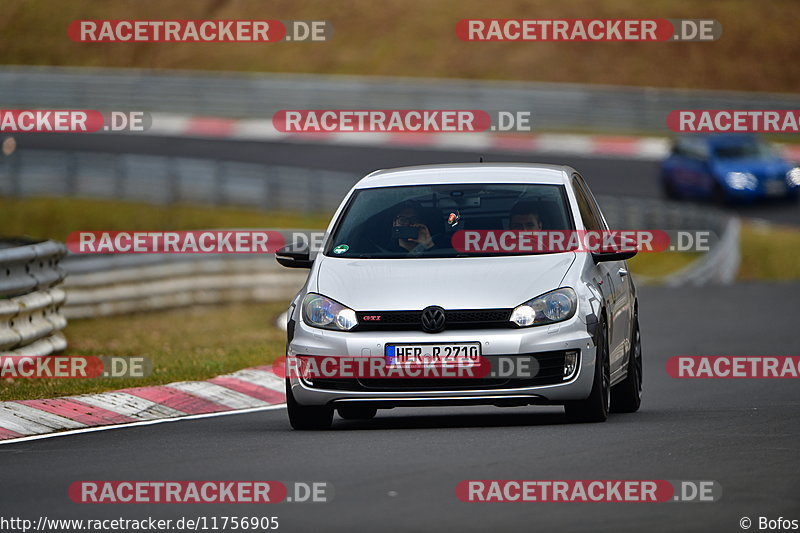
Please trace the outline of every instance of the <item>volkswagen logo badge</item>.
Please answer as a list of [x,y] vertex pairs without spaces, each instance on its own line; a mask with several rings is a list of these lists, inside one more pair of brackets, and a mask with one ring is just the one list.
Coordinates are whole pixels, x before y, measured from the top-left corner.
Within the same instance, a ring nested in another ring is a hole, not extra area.
[[429,306],[422,311],[421,318],[421,324],[423,331],[430,333],[438,333],[445,329],[446,317],[445,311],[443,308],[436,306]]

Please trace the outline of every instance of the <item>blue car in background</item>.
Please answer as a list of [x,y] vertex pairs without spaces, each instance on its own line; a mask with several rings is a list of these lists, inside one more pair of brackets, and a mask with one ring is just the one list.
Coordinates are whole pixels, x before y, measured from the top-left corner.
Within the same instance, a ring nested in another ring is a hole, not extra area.
[[708,199],[721,203],[750,202],[765,198],[782,198],[797,200],[800,189],[800,168],[781,157],[766,143],[751,134],[710,134],[684,136],[675,140],[671,153],[661,164],[661,185],[666,196],[673,199],[691,198]]

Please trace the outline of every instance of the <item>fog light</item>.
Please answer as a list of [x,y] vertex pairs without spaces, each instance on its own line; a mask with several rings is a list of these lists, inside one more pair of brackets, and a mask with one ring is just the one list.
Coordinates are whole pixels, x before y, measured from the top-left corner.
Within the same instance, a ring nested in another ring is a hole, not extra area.
[[577,370],[578,362],[578,351],[569,351],[565,353],[564,368],[564,372],[563,379],[566,380],[571,379],[575,374]]

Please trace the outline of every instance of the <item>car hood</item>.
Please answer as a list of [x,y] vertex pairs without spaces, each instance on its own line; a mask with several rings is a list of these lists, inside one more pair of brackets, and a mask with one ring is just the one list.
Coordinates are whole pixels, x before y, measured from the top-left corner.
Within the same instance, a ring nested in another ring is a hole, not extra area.
[[431,305],[436,305],[448,309],[511,308],[543,293],[557,288],[576,257],[574,252],[531,256],[410,259],[350,259],[318,256],[317,292],[358,311],[419,310]]
[[719,160],[715,161],[713,167],[718,175],[723,176],[729,172],[749,172],[760,178],[777,176],[782,177],[792,167],[787,161],[777,158],[750,158]]

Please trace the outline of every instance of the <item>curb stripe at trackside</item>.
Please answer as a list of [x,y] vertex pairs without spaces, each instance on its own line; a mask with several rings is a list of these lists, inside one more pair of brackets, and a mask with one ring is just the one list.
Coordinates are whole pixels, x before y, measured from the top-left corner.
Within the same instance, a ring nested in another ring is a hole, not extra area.
[[[323,143],[345,145],[414,147],[418,148],[449,149],[463,151],[499,150],[520,153],[546,153],[618,157],[649,160],[660,160],[668,155],[670,143],[667,137],[648,137],[553,133],[441,132],[336,132],[292,133],[278,131],[269,119],[238,119],[153,113],[151,127],[140,135],[191,137],[206,137],[227,139]],[[791,160],[800,160],[800,144],[787,145],[782,146],[785,156]]]
[[506,136],[495,136],[491,141],[491,147],[499,150],[516,152],[517,151],[526,152],[535,151],[537,142],[537,137],[513,135]]
[[592,150],[597,153],[604,153],[628,156],[635,156],[639,151],[639,143],[638,139],[632,139],[624,137],[610,137],[605,136],[601,137],[594,137]]
[[170,114],[152,113],[152,127],[140,134],[194,137],[232,138],[230,139],[323,143],[349,145],[410,147],[476,151],[496,149],[521,153],[549,152],[582,155],[603,155],[650,159],[657,159],[667,156],[669,142],[665,138],[615,137],[580,134],[470,132],[319,132],[290,133],[278,131],[269,119],[249,119],[241,120],[217,117],[191,116],[182,117]]
[[218,137],[227,137],[233,135],[234,131],[238,124],[238,121],[232,119],[213,117],[205,117],[199,116],[197,117],[190,117],[185,124],[186,131],[191,132],[197,135]]
[[193,414],[199,414],[216,412],[227,410],[225,406],[218,404],[188,393],[166,386],[153,386],[128,389],[124,389],[119,392],[124,392],[168,407],[184,413]]
[[160,404],[123,392],[116,391],[91,395],[83,395],[76,398],[83,402],[128,416],[138,420],[145,420],[178,416],[186,414],[182,412]]
[[0,428],[0,440],[12,439],[17,438],[24,436],[23,434],[12,431],[4,428]]
[[111,424],[117,424],[136,421],[135,418],[114,412],[100,407],[87,404],[80,401],[68,398],[55,398],[57,399],[34,400],[26,400],[18,402],[21,404],[77,421],[88,426]]
[[259,399],[270,404],[285,402],[285,395],[274,390],[256,385],[252,383],[231,377],[219,377],[208,380],[210,382]]
[[439,136],[434,133],[406,133],[391,133],[388,139],[388,144],[391,144],[401,146],[423,146],[435,144]]
[[285,400],[283,379],[274,374],[270,365],[241,370],[203,382],[183,382],[155,386],[132,388],[109,392],[51,399],[0,402],[0,442],[15,442],[46,437],[54,433],[71,434],[107,428],[134,426],[169,420],[208,416],[217,416],[231,412],[250,412],[283,405]]
[[10,402],[0,405],[0,426],[23,435],[29,435],[37,433],[44,433],[59,429],[74,429],[86,427],[86,425],[76,421],[22,404]]
[[478,151],[487,150],[498,136],[482,132],[475,133],[441,134],[437,136],[436,142],[430,146],[439,150],[448,149],[459,151]]
[[168,386],[200,397],[216,403],[221,404],[231,409],[242,409],[267,405],[268,403],[213,383],[207,382],[180,382],[168,385]]
[[284,394],[285,392],[285,386],[284,379],[280,378],[273,372],[271,367],[254,367],[256,368],[247,369],[237,372],[231,377],[252,383],[261,387],[265,387]]
[[258,120],[240,120],[231,135],[232,138],[240,138],[242,139],[255,138],[263,140],[275,140],[285,137],[286,134],[277,130],[270,121]]
[[179,417],[140,421],[123,424],[89,427],[78,429],[47,433],[43,434],[22,436],[0,441],[0,445],[40,440],[57,437],[97,432],[115,429],[148,426],[185,420],[199,420],[207,418],[213,418],[230,415],[234,415],[268,411],[280,409],[284,409],[287,404],[277,404],[254,408],[239,410],[230,410],[213,413],[208,413],[193,415],[185,415]]

